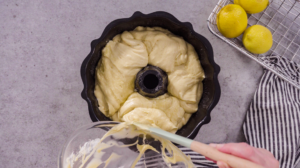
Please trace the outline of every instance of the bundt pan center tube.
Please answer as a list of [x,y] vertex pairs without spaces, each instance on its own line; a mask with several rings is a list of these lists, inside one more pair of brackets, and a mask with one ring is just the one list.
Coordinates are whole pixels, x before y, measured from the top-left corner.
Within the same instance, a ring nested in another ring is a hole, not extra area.
[[164,94],[167,93],[168,79],[168,77],[166,73],[158,67],[154,66],[148,65],[140,71],[138,73],[136,76],[135,85],[135,91],[136,91],[142,95],[147,97],[154,98]]
[[[197,134],[202,125],[210,122],[210,112],[218,102],[220,97],[220,87],[217,78],[217,76],[220,70],[219,66],[214,61],[212,47],[208,40],[194,31],[191,24],[187,22],[182,23],[169,13],[163,12],[156,12],[149,14],[143,14],[140,12],[136,12],[129,18],[119,19],[114,21],[107,25],[100,38],[91,42],[91,51],[82,63],[81,70],[81,76],[84,84],[84,88],[81,94],[83,99],[87,101],[90,116],[93,122],[100,121],[110,121],[111,119],[107,118],[99,109],[97,100],[94,93],[95,85],[95,70],[99,61],[102,56],[102,50],[110,40],[117,35],[122,33],[125,31],[133,31],[137,26],[150,27],[160,27],[168,30],[174,34],[181,37],[195,48],[205,74],[205,78],[203,81],[203,93],[196,112],[192,114],[188,122],[180,129],[176,133],[176,134],[193,139]],[[159,68],[154,66],[148,65],[138,73],[135,83],[135,91],[139,92],[141,95],[149,97],[156,97],[167,92],[168,79],[164,72]],[[145,73],[141,71],[146,70]]]

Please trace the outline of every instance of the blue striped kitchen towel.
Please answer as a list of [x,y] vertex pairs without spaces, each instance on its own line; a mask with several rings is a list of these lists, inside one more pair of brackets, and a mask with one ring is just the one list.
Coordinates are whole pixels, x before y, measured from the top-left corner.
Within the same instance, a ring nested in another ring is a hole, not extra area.
[[267,149],[273,153],[276,159],[280,162],[281,168],[292,168],[296,166],[299,161],[300,149],[300,90],[292,86],[269,71],[266,70],[261,80],[258,88],[255,94],[249,110],[247,113],[243,128],[246,139],[249,144],[254,147]]

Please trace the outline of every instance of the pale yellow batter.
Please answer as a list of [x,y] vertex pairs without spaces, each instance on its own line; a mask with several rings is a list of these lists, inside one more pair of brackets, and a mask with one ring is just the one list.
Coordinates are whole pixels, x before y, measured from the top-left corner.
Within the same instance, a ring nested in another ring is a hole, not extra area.
[[[200,64],[197,54],[192,46],[180,37],[176,36],[167,30],[157,27],[152,28],[146,27],[138,27],[132,31],[126,31],[114,37],[105,47],[102,52],[102,58],[99,62],[96,71],[95,95],[98,101],[100,111],[106,116],[116,121],[129,121],[127,122],[137,121],[141,123],[153,125],[170,132],[175,132],[187,123],[192,113],[196,112],[202,93],[202,81],[204,78],[204,72]],[[156,98],[147,98],[134,91],[134,83],[136,75],[140,70],[148,64],[159,67],[167,73],[168,77],[168,93]]]

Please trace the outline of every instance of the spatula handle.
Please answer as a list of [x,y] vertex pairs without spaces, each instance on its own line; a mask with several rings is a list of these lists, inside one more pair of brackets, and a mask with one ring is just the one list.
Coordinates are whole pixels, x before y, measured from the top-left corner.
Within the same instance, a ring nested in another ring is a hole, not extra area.
[[231,155],[224,153],[223,153],[212,147],[206,144],[200,142],[194,141],[191,144],[191,148],[192,150],[201,154],[204,156],[208,157],[213,160],[218,161],[222,161],[228,164],[230,167],[235,168],[263,168],[263,167],[247,160]]

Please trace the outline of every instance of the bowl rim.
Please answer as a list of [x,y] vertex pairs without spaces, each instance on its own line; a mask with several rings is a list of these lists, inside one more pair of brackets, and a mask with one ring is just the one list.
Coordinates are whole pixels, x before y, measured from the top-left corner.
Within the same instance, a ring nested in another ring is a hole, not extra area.
[[126,22],[138,17],[147,17],[145,18],[154,17],[162,17],[167,19],[175,23],[188,28],[191,34],[196,36],[200,39],[204,46],[207,51],[207,58],[213,68],[213,76],[214,90],[213,97],[211,103],[206,110],[207,111],[206,115],[195,127],[187,137],[187,138],[194,139],[198,133],[199,129],[205,124],[209,123],[211,119],[210,113],[219,101],[221,93],[221,90],[218,79],[218,75],[220,71],[220,66],[215,63],[214,58],[213,50],[211,45],[209,41],[203,36],[194,31],[192,24],[189,22],[180,22],[179,20],[169,13],[161,11],[159,11],[147,14],[144,14],[138,11],[128,18],[117,19],[111,22],[107,25],[99,38],[92,41],[90,47],[91,45],[91,51],[87,56],[82,63],[81,68],[81,76],[84,87],[81,93],[81,97],[87,102],[90,117],[93,122],[101,121],[97,117],[92,107],[93,106],[92,101],[88,96],[88,80],[86,74],[87,70],[87,66],[91,59],[94,53],[96,46],[100,41],[104,40],[105,35],[109,32],[111,28],[117,25],[121,22]]

